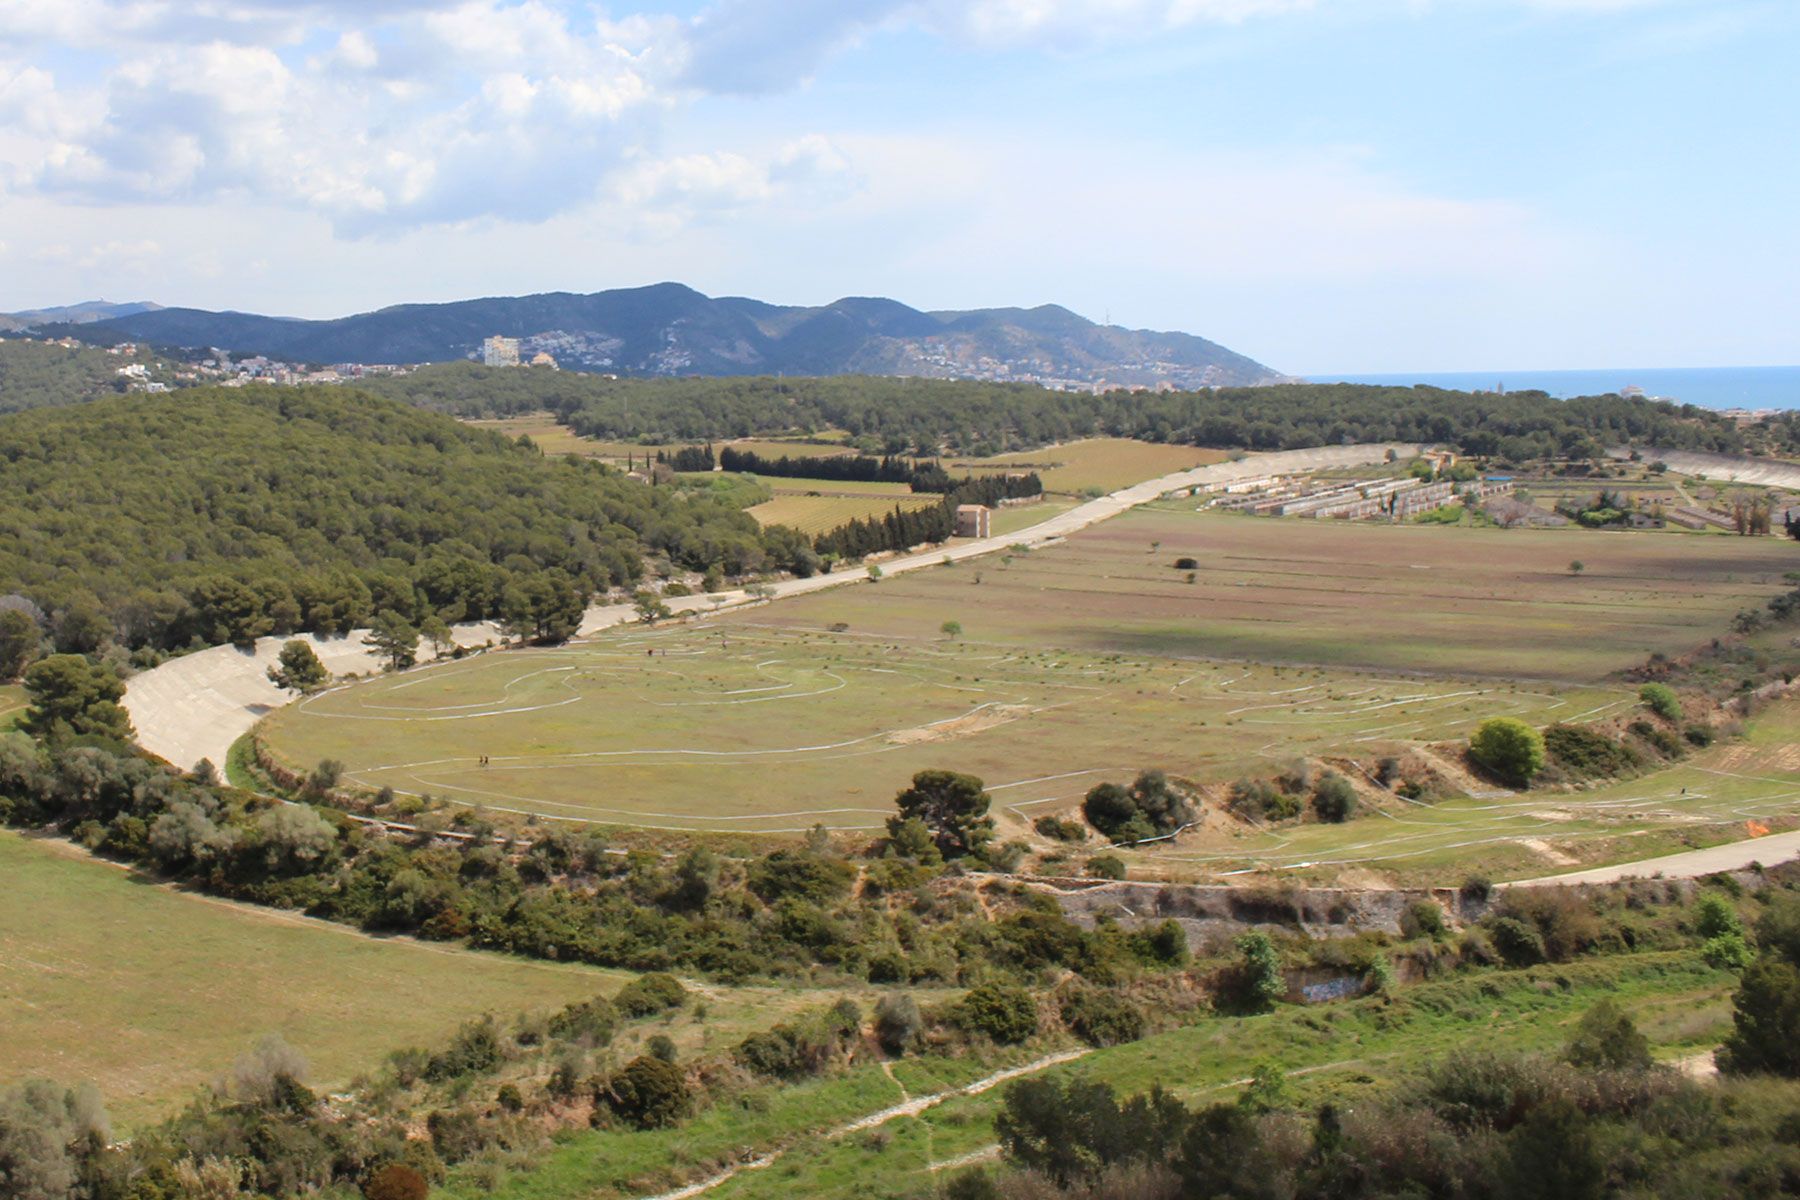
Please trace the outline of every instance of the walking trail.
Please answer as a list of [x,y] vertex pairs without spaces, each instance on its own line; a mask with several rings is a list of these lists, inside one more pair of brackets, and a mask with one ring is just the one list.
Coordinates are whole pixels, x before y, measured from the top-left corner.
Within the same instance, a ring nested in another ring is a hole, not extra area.
[[[1000,1071],[963,1087],[911,1099],[836,1127],[824,1135],[830,1139],[877,1127],[899,1118],[915,1116],[949,1099],[980,1094],[1002,1083],[1080,1058],[1091,1052],[1086,1049],[1077,1049],[1046,1056],[1024,1065]],[[781,1158],[785,1151],[775,1150],[684,1187],[649,1197],[644,1200],[689,1200],[717,1187],[743,1172],[765,1169]]]

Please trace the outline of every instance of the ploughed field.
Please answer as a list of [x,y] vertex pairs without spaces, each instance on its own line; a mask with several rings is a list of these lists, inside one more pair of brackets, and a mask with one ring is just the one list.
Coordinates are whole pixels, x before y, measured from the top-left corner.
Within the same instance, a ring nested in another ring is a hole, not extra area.
[[[1644,661],[1653,652],[1678,655],[1729,629],[1733,615],[1794,587],[1783,575],[1800,567],[1800,547],[1785,539],[1687,536],[1658,532],[1446,528],[1200,513],[1188,500],[1158,502],[1089,528],[1050,548],[883,580],[879,597],[841,589],[780,604],[768,621],[813,628],[839,621],[892,634],[926,637],[946,619],[960,620],[971,639],[1162,657],[1188,656],[1587,683]],[[1183,557],[1196,560],[1192,571],[1173,565]]]
[[955,475],[967,473],[981,475],[1031,471],[1038,474],[1048,492],[1079,493],[1096,489],[1103,492],[1118,490],[1149,479],[1227,460],[1227,451],[1176,444],[1156,444],[1121,438],[1094,438],[1033,450],[986,458],[953,458],[945,466]]

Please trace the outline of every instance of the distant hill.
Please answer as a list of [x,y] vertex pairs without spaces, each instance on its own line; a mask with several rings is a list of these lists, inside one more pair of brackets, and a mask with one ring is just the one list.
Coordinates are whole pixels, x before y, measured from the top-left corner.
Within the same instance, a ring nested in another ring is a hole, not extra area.
[[160,310],[161,306],[147,301],[119,303],[97,300],[67,306],[51,307],[0,315],[0,320],[10,319],[10,327],[33,327],[43,325],[75,325],[86,324]]
[[845,298],[820,308],[778,306],[743,297],[712,298],[675,283],[584,295],[565,293],[400,306],[334,320],[314,321],[178,308],[151,309],[107,316],[104,327],[141,340],[309,362],[416,363],[456,361],[477,353],[484,337],[498,335],[521,338],[526,356],[545,351],[566,368],[639,377],[868,374],[1059,383],[1195,386],[1242,386],[1277,381],[1278,372],[1198,336],[1100,326],[1058,306],[925,313],[885,298]]

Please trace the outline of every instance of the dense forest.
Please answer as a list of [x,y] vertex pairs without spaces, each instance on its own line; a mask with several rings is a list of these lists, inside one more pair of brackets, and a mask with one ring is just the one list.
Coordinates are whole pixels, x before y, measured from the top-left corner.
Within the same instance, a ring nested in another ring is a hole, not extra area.
[[73,348],[20,338],[0,338],[0,415],[34,408],[59,406],[126,392],[130,381],[117,373],[120,368],[135,363],[151,365],[153,360],[147,354],[113,355],[101,350],[84,347]]
[[126,397],[8,416],[0,426],[0,591],[20,593],[51,614],[55,642],[64,651],[91,652],[107,637],[132,647],[242,641],[262,634],[353,629],[381,610],[454,622],[585,603],[589,593],[632,586],[659,555],[679,569],[738,575],[778,568],[809,573],[817,562],[803,535],[781,528],[760,531],[752,517],[700,494],[639,484],[596,462],[546,458],[534,449],[445,418],[348,390],[251,388]]
[[1100,395],[1046,390],[1032,385],[860,376],[802,379],[755,378],[626,380],[535,370],[491,370],[469,364],[450,364],[360,385],[377,393],[463,417],[489,417],[550,410],[580,435],[664,443],[729,438],[776,431],[845,429],[865,452],[890,454],[993,453],[1099,434],[1257,451],[1388,440],[1453,443],[1469,453],[1519,458],[1592,452],[1602,445],[1622,443],[1733,452],[1744,445],[1735,423],[1705,409],[1610,395],[1559,401],[1539,392],[1472,394],[1439,389],[1315,384],[1160,393],[1114,391]]

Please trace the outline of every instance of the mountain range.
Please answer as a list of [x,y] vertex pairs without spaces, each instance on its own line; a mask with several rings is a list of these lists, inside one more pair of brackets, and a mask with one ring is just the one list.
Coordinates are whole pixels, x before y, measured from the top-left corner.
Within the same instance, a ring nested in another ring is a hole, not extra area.
[[496,335],[521,339],[524,360],[545,352],[567,369],[635,376],[786,374],[811,376],[853,373],[1004,380],[1079,385],[1241,386],[1278,381],[1280,373],[1201,337],[1096,324],[1059,306],[924,312],[885,298],[846,298],[821,307],[780,306],[742,297],[712,298],[677,283],[585,294],[557,293],[399,306],[332,320],[306,320],[141,304],[109,305],[102,302],[11,315],[12,326],[43,329],[81,323],[79,336],[104,330],[156,344],[212,349],[300,362],[384,364],[442,362],[479,356],[483,339]]

